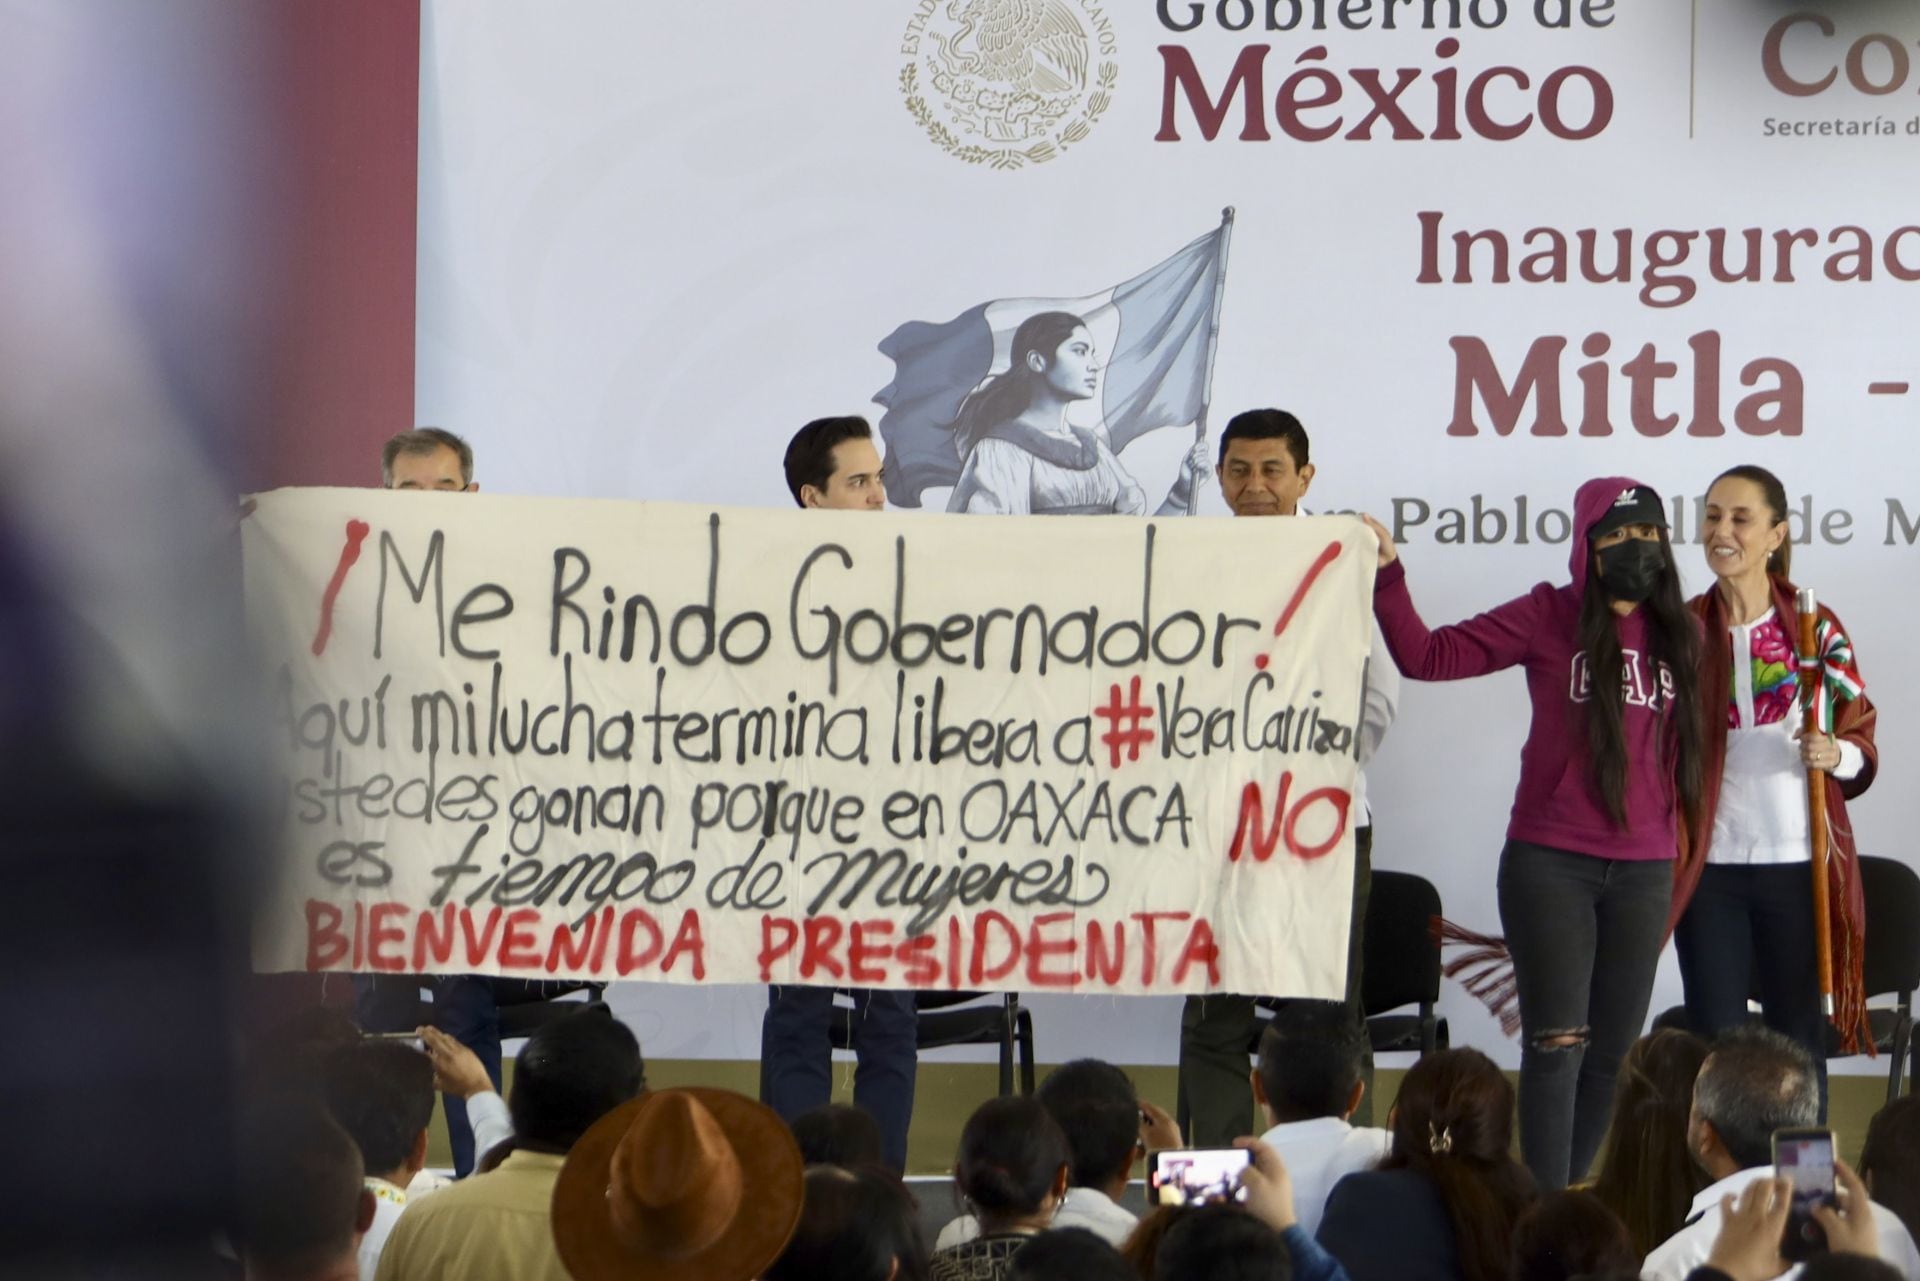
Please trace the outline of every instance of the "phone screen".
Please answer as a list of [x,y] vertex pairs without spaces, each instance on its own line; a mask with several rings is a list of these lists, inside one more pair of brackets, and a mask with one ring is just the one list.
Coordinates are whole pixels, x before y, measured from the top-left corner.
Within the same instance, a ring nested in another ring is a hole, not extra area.
[[1793,1188],[1791,1209],[1782,1244],[1782,1257],[1799,1260],[1826,1248],[1824,1232],[1811,1213],[1817,1205],[1833,1203],[1835,1193],[1834,1142],[1830,1131],[1801,1130],[1776,1132],[1773,1143],[1776,1173],[1790,1182]]
[[1171,1206],[1229,1200],[1245,1201],[1247,1192],[1240,1184],[1240,1175],[1251,1163],[1251,1154],[1247,1149],[1171,1149],[1150,1154],[1148,1173],[1148,1193],[1151,1204]]

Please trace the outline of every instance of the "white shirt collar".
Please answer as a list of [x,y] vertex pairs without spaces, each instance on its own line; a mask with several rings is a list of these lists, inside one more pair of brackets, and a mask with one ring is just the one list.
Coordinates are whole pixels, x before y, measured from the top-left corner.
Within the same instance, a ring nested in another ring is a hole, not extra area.
[[1352,1127],[1345,1119],[1335,1116],[1325,1116],[1298,1121],[1281,1123],[1271,1128],[1270,1133],[1290,1137],[1309,1137],[1321,1134],[1336,1134],[1348,1132]]
[[1690,1218],[1701,1216],[1710,1210],[1717,1210],[1723,1196],[1731,1194],[1737,1195],[1755,1180],[1773,1176],[1772,1166],[1763,1165],[1741,1170],[1720,1180],[1698,1193],[1692,1202]]

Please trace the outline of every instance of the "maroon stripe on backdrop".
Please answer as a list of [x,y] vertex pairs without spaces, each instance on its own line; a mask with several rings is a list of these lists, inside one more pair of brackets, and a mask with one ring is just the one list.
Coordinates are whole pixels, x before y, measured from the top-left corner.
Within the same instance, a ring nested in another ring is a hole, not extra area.
[[274,166],[286,181],[288,248],[283,338],[276,361],[273,422],[261,425],[255,456],[257,486],[377,484],[379,445],[392,433],[413,425],[420,59],[419,0],[296,0],[281,9],[285,164]]

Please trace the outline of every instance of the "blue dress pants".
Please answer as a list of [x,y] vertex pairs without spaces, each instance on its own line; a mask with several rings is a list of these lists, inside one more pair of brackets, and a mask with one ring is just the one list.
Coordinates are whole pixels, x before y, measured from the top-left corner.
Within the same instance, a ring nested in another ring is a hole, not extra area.
[[768,1008],[763,1020],[762,1049],[766,1104],[788,1121],[830,1102],[832,1081],[830,1019],[850,1018],[857,1063],[854,1079],[854,1104],[874,1117],[882,1133],[887,1163],[898,1171],[905,1168],[917,1068],[917,1006],[912,992],[858,989],[852,990],[853,1009],[835,1008],[833,988],[789,985],[770,987]]

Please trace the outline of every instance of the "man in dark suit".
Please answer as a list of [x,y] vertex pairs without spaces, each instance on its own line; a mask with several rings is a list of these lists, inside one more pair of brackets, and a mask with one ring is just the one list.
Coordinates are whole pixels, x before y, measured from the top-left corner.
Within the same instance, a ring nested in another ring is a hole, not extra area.
[[[917,1008],[912,991],[852,990],[852,1042],[857,1058],[853,1100],[880,1124],[887,1163],[897,1170],[904,1170],[917,1067]],[[763,1100],[788,1121],[829,1102],[831,1093],[830,1020],[835,1017],[833,988],[780,984],[769,989],[769,1006],[762,1024]],[[787,483],[797,505],[808,509],[882,511],[885,504],[883,466],[866,421],[856,416],[811,421],[794,436],[784,457]]]

